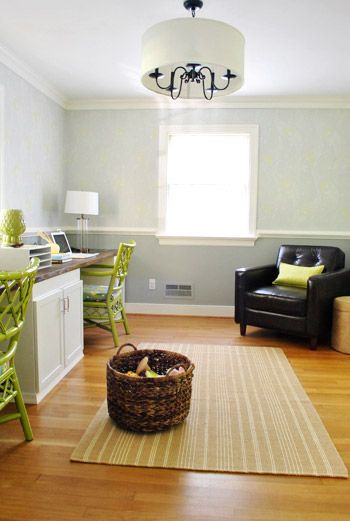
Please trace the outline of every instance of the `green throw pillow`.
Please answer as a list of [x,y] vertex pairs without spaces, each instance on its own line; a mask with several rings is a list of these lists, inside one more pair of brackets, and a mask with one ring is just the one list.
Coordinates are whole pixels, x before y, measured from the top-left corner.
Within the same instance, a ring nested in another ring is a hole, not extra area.
[[273,284],[290,286],[294,286],[303,288],[307,288],[307,281],[310,276],[315,275],[322,273],[324,269],[324,265],[320,265],[311,267],[308,267],[292,265],[281,262],[279,268],[279,274],[277,278],[273,282]]

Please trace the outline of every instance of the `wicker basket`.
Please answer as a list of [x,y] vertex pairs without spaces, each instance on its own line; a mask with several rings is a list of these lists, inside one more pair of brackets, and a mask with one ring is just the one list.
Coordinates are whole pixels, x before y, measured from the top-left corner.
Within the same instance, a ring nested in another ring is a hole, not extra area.
[[[194,366],[186,356],[175,352],[160,350],[139,350],[132,344],[124,344],[107,364],[107,392],[108,412],[111,418],[120,426],[125,429],[140,432],[152,432],[164,430],[174,426],[184,421],[190,411],[191,388]],[[135,371],[139,362],[148,355],[149,364],[153,370],[159,374],[164,375],[156,378],[137,378],[127,375],[126,371]],[[183,366],[186,372],[176,376],[167,376],[171,368]],[[122,354],[122,349],[126,346],[131,346],[135,351]]]

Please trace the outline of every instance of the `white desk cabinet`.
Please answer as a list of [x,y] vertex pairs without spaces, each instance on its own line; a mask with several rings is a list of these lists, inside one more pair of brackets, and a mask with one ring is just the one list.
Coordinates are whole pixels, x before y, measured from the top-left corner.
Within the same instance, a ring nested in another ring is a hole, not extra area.
[[26,403],[38,403],[72,368],[83,356],[83,332],[82,285],[79,268],[67,273],[61,274],[44,281],[36,283],[33,288],[32,300],[29,307],[24,328],[16,356],[16,366]]
[[[54,265],[41,269],[37,276],[33,289],[32,298],[28,306],[26,318],[15,358],[16,367],[24,397],[26,403],[39,403],[44,397],[83,357],[83,316],[82,283],[80,279],[80,269],[95,263],[102,263],[116,255],[114,250],[102,250],[96,257],[74,260],[66,263]],[[10,264],[7,269],[12,269],[14,264]],[[0,264],[4,262],[4,258],[0,258]]]

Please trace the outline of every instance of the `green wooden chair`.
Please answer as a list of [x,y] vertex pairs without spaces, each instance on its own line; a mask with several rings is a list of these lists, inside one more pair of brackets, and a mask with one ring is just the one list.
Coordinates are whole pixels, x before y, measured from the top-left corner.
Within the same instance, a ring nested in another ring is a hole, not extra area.
[[38,259],[34,258],[26,270],[15,272],[8,272],[0,271],[0,412],[13,400],[15,401],[17,412],[0,415],[0,424],[13,420],[20,419],[26,440],[31,442],[33,435],[16,372],[14,359],[20,335],[24,324],[28,302],[29,302],[39,263]]
[[[106,330],[111,331],[115,348],[119,345],[116,323],[123,323],[126,334],[130,334],[127,318],[123,303],[123,289],[128,270],[129,263],[135,247],[136,243],[132,241],[129,243],[120,243],[114,264],[97,264],[81,270],[84,280],[83,293],[84,315],[84,322],[85,326],[97,326]],[[111,277],[108,285],[87,284],[87,277]]]

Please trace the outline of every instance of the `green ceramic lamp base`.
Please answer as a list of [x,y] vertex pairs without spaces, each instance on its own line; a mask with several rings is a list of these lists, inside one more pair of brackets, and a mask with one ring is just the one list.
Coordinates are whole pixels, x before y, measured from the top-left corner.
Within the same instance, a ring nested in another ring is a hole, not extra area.
[[18,247],[22,245],[23,243],[21,238],[21,234],[25,232],[26,227],[24,222],[23,215],[22,211],[17,209],[2,209],[0,216],[0,232],[2,232],[2,246],[9,246]]

